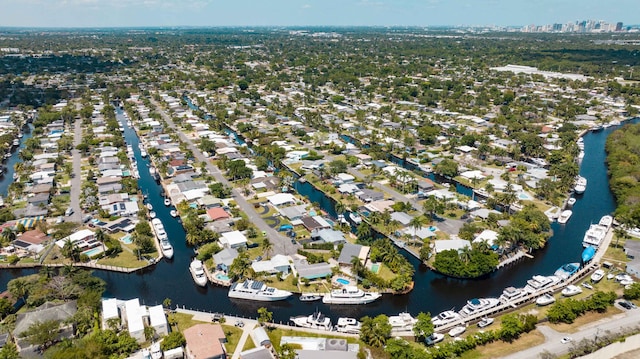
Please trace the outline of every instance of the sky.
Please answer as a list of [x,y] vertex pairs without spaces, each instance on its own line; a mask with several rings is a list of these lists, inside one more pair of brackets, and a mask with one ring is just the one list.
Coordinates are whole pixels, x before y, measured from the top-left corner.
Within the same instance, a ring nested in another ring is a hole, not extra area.
[[390,26],[493,25],[540,25],[592,19],[613,23],[621,21],[627,24],[637,24],[640,11],[640,0],[634,0],[0,0],[0,26],[21,27],[133,27],[190,26]]

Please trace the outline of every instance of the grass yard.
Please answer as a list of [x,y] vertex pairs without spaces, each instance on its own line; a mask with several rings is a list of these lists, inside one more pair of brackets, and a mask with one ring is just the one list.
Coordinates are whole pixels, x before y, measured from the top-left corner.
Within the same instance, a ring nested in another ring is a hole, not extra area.
[[[608,261],[613,262],[617,265],[622,265],[630,260],[629,259],[624,251],[624,246],[626,242],[624,239],[620,239],[616,246],[616,241],[615,235],[611,243],[607,249],[602,259],[604,261]],[[631,241],[635,241],[636,240],[628,239]]]
[[107,257],[99,259],[97,263],[99,264],[106,265],[128,268],[135,268],[143,266],[147,264],[148,261],[140,260],[132,253],[124,249],[118,256],[113,258]]
[[545,339],[543,334],[536,330],[525,334],[524,334],[517,340],[512,343],[497,341],[477,348],[471,351],[465,353],[460,357],[464,359],[495,358],[518,352],[537,345],[544,343]]
[[259,279],[264,281],[270,285],[274,287],[292,292],[298,292],[300,291],[297,285],[293,285],[295,277],[291,274],[281,282],[277,277],[272,276],[268,276],[260,278]]
[[[226,337],[227,343],[226,341],[225,346],[229,354],[235,353],[238,344],[243,333],[243,329],[236,327],[232,325],[224,325],[223,323],[222,327]],[[252,342],[251,337],[246,340]]]
[[579,328],[587,324],[593,323],[605,318],[613,316],[622,312],[621,310],[615,307],[611,306],[603,313],[592,312],[588,312],[583,315],[579,317],[571,324],[562,323],[556,324],[548,323],[548,326],[557,331],[562,332],[573,333],[577,332]]
[[172,328],[182,331],[197,324],[205,323],[197,320],[193,320],[193,315],[181,313],[169,313],[168,316],[168,322],[172,323]]
[[380,263],[380,266],[377,275],[387,281],[392,280],[396,276],[384,263]]

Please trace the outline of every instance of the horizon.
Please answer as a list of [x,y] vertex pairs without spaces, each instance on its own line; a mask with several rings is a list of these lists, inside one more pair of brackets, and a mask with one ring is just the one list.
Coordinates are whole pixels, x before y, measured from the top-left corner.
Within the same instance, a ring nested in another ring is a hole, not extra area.
[[51,28],[56,29],[79,28],[155,28],[178,27],[198,28],[279,27],[503,27],[520,27],[532,25],[566,24],[586,20],[604,21],[608,23],[637,23],[637,19],[630,18],[634,12],[628,9],[638,8],[637,3],[631,0],[616,0],[617,4],[605,3],[599,0],[567,0],[560,2],[553,0],[449,0],[397,0],[393,1],[381,0],[275,0],[268,2],[257,0],[241,0],[234,2],[210,0],[25,0],[18,2],[11,0],[0,0],[3,11],[0,15],[1,28]]

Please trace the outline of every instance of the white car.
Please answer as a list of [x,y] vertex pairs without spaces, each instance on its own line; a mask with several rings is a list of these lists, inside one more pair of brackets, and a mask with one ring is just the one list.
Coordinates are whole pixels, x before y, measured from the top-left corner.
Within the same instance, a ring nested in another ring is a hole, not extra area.
[[570,337],[564,337],[561,339],[561,343],[564,344],[566,344],[572,341],[572,338]]

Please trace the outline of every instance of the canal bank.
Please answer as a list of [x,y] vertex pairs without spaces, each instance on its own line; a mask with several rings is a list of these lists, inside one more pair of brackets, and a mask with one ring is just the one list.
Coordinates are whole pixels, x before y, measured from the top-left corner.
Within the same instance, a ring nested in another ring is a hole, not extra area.
[[[167,297],[176,305],[208,311],[247,316],[254,316],[259,307],[267,306],[274,314],[274,321],[287,321],[290,316],[313,313],[316,309],[334,318],[345,316],[351,317],[374,316],[381,313],[390,314],[407,311],[415,315],[420,311],[435,313],[453,308],[460,309],[468,299],[475,297],[497,297],[506,286],[523,286],[528,278],[536,274],[550,275],[563,263],[579,261],[582,248],[582,238],[589,225],[615,209],[615,203],[608,186],[604,147],[607,135],[615,128],[585,135],[585,156],[580,174],[588,179],[589,187],[575,205],[572,219],[565,227],[553,223],[554,235],[544,249],[535,253],[535,258],[523,260],[515,264],[507,271],[498,271],[486,278],[475,280],[463,280],[448,278],[428,270],[410,255],[407,259],[416,267],[414,291],[406,295],[386,295],[381,299],[366,306],[330,306],[316,302],[300,303],[296,297],[282,302],[270,303],[229,300],[226,288],[211,285],[202,288],[195,285],[188,271],[188,265],[194,253],[185,243],[184,231],[177,221],[169,215],[169,208],[163,205],[160,187],[150,175],[147,166],[150,160],[141,158],[138,146],[138,138],[133,130],[125,126],[125,140],[133,146],[140,173],[139,185],[148,196],[158,215],[165,225],[175,252],[174,259],[170,261],[163,260],[155,266],[132,274],[124,274],[97,270],[95,274],[108,282],[105,296],[124,298],[138,297],[146,304],[160,304]],[[331,215],[335,216],[331,200],[314,191],[310,184],[296,183],[295,187],[302,194],[317,202]],[[9,280],[17,276],[37,272],[33,270],[7,269],[0,271],[0,284],[4,289]],[[122,121],[121,111],[118,118]]]

